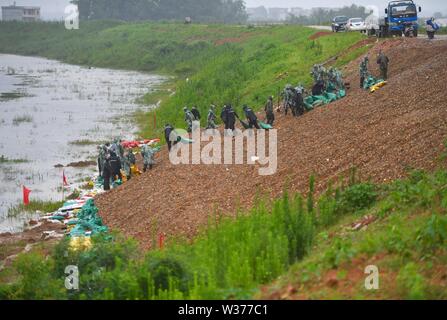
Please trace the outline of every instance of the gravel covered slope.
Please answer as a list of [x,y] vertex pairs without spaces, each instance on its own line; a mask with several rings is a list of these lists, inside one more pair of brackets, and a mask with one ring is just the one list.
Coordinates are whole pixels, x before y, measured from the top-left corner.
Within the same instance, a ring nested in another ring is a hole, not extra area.
[[447,136],[447,41],[428,42],[420,39],[398,39],[377,43],[371,50],[370,60],[374,72],[378,72],[374,60],[380,47],[391,59],[389,84],[373,94],[358,89],[358,59],[344,69],[352,88],[346,98],[308,113],[299,119],[279,115],[277,119],[278,139],[278,170],[275,175],[264,177],[258,175],[258,167],[245,165],[231,166],[182,165],[176,166],[170,164],[166,147],[157,157],[159,164],[151,171],[119,188],[97,198],[96,202],[107,225],[137,239],[144,248],[150,248],[157,234],[164,232],[169,237],[180,235],[190,237],[196,234],[200,227],[206,225],[209,216],[218,211],[233,216],[237,207],[251,207],[257,194],[266,194],[273,199],[281,194],[286,183],[292,191],[306,191],[309,177],[313,172],[316,176],[318,190],[322,190],[330,180],[348,172],[351,167],[356,166],[363,177],[370,177],[377,182],[386,182],[405,176],[409,168],[433,169],[437,164],[436,159],[443,150],[443,143]]

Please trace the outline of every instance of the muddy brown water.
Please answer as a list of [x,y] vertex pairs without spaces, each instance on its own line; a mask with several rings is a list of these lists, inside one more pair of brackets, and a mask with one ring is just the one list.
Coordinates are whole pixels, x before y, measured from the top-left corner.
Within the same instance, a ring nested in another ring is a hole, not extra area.
[[72,187],[77,187],[85,177],[93,174],[96,170],[95,166],[65,167],[54,167],[59,164],[66,165],[83,161],[93,161],[97,155],[95,142],[109,141],[117,137],[133,138],[137,130],[131,120],[131,115],[138,110],[148,110],[154,106],[143,106],[136,103],[136,99],[150,91],[166,79],[157,75],[128,71],[82,67],[41,58],[0,54],[0,155],[8,159],[23,160],[18,162],[0,161],[0,233],[21,231],[25,222],[36,215],[31,214],[8,217],[8,209],[22,201],[22,184],[32,190],[30,200],[49,200],[58,201],[62,199],[61,186],[63,169]]

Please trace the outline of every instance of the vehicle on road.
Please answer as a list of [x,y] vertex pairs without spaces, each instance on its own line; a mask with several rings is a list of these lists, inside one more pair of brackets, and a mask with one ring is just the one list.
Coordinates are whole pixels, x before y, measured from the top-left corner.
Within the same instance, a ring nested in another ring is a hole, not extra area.
[[348,20],[348,22],[346,28],[349,31],[355,31],[366,32],[366,28],[365,21],[361,18],[352,18]]
[[379,37],[399,36],[412,37],[417,37],[419,29],[418,18],[418,12],[422,11],[421,7],[417,7],[415,3],[411,0],[407,0],[405,1],[390,1],[385,11],[385,17],[381,19],[378,17],[368,17],[366,20],[366,29],[368,35],[375,35]]
[[332,32],[335,32],[346,31],[346,28],[349,18],[345,16],[338,16],[334,18],[332,22]]

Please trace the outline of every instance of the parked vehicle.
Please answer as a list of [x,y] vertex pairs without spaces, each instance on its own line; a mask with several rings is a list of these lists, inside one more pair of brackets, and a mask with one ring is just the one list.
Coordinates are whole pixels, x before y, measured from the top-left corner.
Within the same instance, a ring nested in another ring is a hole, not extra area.
[[352,18],[350,19],[349,19],[346,27],[348,31],[355,31],[366,32],[366,26],[364,20],[361,18]]
[[332,31],[335,32],[346,31],[346,28],[349,18],[345,16],[338,16],[334,18],[332,22]]
[[417,37],[419,28],[418,21],[418,12],[421,12],[421,7],[417,7],[415,3],[411,0],[407,1],[390,1],[385,11],[385,15],[384,19],[379,19],[379,17],[375,17],[367,19],[366,24],[367,35],[377,35],[378,37],[399,36],[412,37]]

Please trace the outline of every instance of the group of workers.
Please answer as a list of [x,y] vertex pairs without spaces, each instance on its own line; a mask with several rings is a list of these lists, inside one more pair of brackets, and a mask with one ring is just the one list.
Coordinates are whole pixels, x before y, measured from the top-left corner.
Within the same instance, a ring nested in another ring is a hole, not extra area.
[[[131,148],[127,149],[123,147],[121,139],[117,138],[112,144],[108,143],[98,146],[99,155],[97,161],[98,165],[99,177],[102,178],[105,192],[111,189],[111,184],[116,183],[121,184],[125,178],[128,182],[132,177],[132,172],[139,172],[136,163],[136,156]],[[140,151],[143,159],[144,169],[145,173],[149,167],[150,171],[155,163],[155,153],[158,151],[147,144],[143,144]]]
[[[110,190],[110,184],[118,180],[123,181],[123,171],[128,181],[132,178],[132,169],[136,167],[136,158],[132,149],[125,150],[120,139],[116,139],[112,144],[108,143],[99,147],[98,167],[100,176],[104,181],[104,190]],[[311,72],[314,82],[312,89],[312,96],[322,95],[325,91],[346,90],[341,71],[333,67],[327,69],[322,65],[314,65]],[[247,105],[243,105],[243,110],[246,120],[241,119],[231,104],[224,104],[219,118],[223,121],[225,131],[229,130],[234,131],[238,119],[245,129],[261,129],[257,114]],[[281,95],[284,101],[283,109],[286,116],[290,109],[293,116],[302,116],[306,109],[304,101],[305,89],[301,83],[294,87],[288,83]],[[144,165],[144,172],[152,169],[155,163],[154,156],[158,150],[144,143],[140,149]],[[185,121],[187,125],[187,132],[192,133],[194,124],[201,120],[201,114],[195,105],[190,109],[184,106]],[[265,114],[265,119],[267,126],[272,127],[275,120],[273,96],[269,96],[264,108]],[[377,59],[377,63],[380,68],[382,79],[387,81],[389,58],[380,50]],[[365,80],[370,76],[369,69],[369,57],[365,56],[360,65],[360,87],[364,87]],[[177,133],[172,125],[166,124],[164,132],[169,151],[181,139],[172,139],[172,135]],[[217,129],[216,120],[217,120],[216,107],[213,103],[209,108],[206,129]]]
[[[254,111],[247,105],[243,105],[243,110],[246,120],[246,121],[241,119],[231,104],[225,104],[220,114],[220,118],[224,125],[224,129],[234,131],[235,129],[237,120],[239,120],[242,125],[245,129],[253,129],[251,128],[261,129],[258,120],[258,118]],[[200,113],[195,105],[190,111],[188,107],[184,107],[185,121],[187,126],[187,130],[190,134],[194,128],[193,127],[194,121],[200,121],[201,119]],[[217,123],[216,106],[212,104],[209,108],[207,119],[207,124],[206,129],[217,129]],[[267,123],[272,126],[274,121],[273,104],[273,97],[270,97],[265,107]],[[165,137],[169,137],[174,129],[169,123],[165,127]],[[172,145],[173,144],[169,143],[168,145],[169,151]]]
[[[377,63],[379,66],[381,79],[385,81],[388,79],[388,69],[390,60],[389,59],[383,52],[381,49],[377,57]],[[369,57],[365,56],[361,62],[360,65],[360,88],[364,88],[365,81],[367,80],[370,75],[369,68]]]

